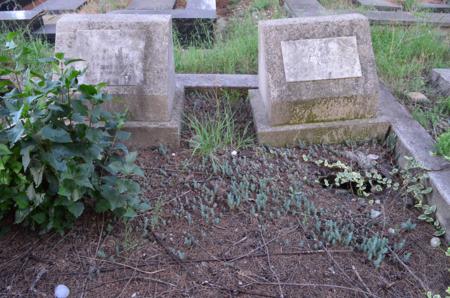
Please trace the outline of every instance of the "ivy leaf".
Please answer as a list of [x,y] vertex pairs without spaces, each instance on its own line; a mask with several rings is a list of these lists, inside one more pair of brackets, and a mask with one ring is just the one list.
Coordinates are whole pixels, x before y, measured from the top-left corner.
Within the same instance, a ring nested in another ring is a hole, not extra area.
[[12,153],[5,144],[0,144],[0,156],[9,155]]
[[34,145],[30,145],[21,149],[20,153],[22,157],[22,164],[25,171],[28,167],[30,163],[31,158],[30,157],[30,151],[34,149]]
[[30,167],[30,172],[33,178],[33,179],[35,186],[35,187],[39,187],[41,185],[45,166],[43,165],[39,167]]
[[41,135],[43,139],[58,143],[68,143],[72,142],[72,140],[68,132],[63,129],[59,128],[55,129],[47,125],[42,128],[39,133]]
[[11,147],[21,139],[24,132],[24,128],[20,120],[14,127],[9,130],[8,131],[8,139],[10,143],[10,147]]
[[41,225],[46,221],[47,217],[45,213],[44,212],[41,212],[37,213],[31,216],[34,221],[38,224]]
[[69,212],[77,218],[83,213],[84,209],[84,205],[82,202],[78,201],[74,203],[67,206]]

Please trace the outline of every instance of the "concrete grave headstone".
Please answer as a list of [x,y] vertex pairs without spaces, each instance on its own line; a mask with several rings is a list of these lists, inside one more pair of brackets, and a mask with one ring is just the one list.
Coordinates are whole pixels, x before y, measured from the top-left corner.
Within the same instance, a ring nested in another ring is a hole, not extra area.
[[[259,92],[252,91],[252,105],[259,139],[275,145],[289,143],[288,138],[282,141],[281,128],[289,131],[289,138],[301,140],[302,133],[306,142],[338,142],[347,139],[368,138],[367,123],[372,129],[379,119],[373,118],[377,115],[379,85],[372,47],[369,22],[364,16],[356,14],[319,16],[263,21],[259,23]],[[328,131],[325,127],[332,127],[336,122],[339,127],[346,126],[345,134],[341,128],[340,133],[334,134],[332,129]],[[277,132],[277,141],[272,142],[262,136]],[[355,125],[351,127],[352,120]]]
[[84,62],[78,62],[75,66],[81,69],[87,67],[87,73],[82,77],[83,82],[93,84],[104,82],[108,84],[107,91],[114,96],[115,100],[109,109],[116,110],[123,110],[127,108],[129,112],[130,125],[135,132],[141,126],[140,134],[145,131],[150,133],[143,138],[134,138],[143,143],[138,145],[157,145],[162,142],[171,145],[177,145],[179,141],[180,115],[183,95],[177,94],[183,91],[176,91],[172,38],[171,17],[166,15],[122,15],[118,14],[104,15],[77,15],[64,15],[57,23],[55,48],[56,52],[63,52],[67,58],[82,58]]

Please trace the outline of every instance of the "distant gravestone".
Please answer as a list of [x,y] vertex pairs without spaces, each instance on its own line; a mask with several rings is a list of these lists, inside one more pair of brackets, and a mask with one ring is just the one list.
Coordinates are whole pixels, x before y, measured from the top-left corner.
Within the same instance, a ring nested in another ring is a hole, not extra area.
[[[107,91],[114,96],[115,102],[110,109],[119,110],[128,109],[131,121],[141,122],[149,130],[154,124],[154,129],[160,128],[162,135],[153,141],[165,143],[164,127],[174,128],[174,117],[179,117],[173,111],[177,109],[173,53],[171,17],[166,15],[122,15],[118,14],[84,15],[64,15],[57,23],[55,50],[64,53],[67,58],[82,58],[84,62],[78,62],[75,66],[80,69],[87,67],[87,71],[82,79],[84,83],[96,84],[102,82],[108,83]],[[169,143],[178,142],[171,139]]]
[[[268,132],[271,127],[318,123],[327,123],[360,119],[374,118],[377,114],[379,85],[371,42],[370,27],[367,18],[358,14],[319,16],[265,21],[259,22],[259,93],[253,93],[252,105],[256,121],[257,130]],[[329,135],[323,138],[310,133],[306,139],[326,142],[334,142],[344,138],[342,134],[334,138]],[[298,138],[308,130],[308,126],[298,127]],[[291,138],[295,133],[294,127],[288,127]],[[355,131],[347,135],[351,140]]]

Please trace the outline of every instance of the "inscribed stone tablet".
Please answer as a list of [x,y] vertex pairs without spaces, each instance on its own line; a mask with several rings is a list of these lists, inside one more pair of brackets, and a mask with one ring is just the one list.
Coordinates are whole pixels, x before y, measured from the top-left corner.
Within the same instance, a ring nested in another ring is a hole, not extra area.
[[86,83],[92,83],[105,82],[112,86],[134,86],[143,84],[144,80],[144,59],[145,39],[135,37],[144,36],[145,32],[140,30],[130,30],[125,32],[120,30],[79,30],[77,33],[77,49],[75,52],[83,59],[87,59],[86,63],[89,65],[89,70],[84,79]]
[[306,39],[291,41],[282,41],[281,43],[284,71],[287,82],[291,82],[314,81],[336,79],[361,77],[362,75],[357,45],[356,36],[341,37],[314,39]]

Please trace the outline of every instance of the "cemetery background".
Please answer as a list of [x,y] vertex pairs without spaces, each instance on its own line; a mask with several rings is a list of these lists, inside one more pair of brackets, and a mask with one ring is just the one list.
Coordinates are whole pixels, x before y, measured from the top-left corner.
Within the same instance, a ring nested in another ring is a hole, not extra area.
[[[388,199],[401,196],[408,203],[413,198],[403,197],[401,191],[388,190],[371,194],[370,200],[360,199],[350,190],[323,187],[326,178],[333,179],[336,170],[324,166],[319,160],[340,160],[362,173],[373,155],[377,157],[376,170],[385,175],[395,166],[394,155],[388,148],[377,144],[328,146],[300,146],[293,149],[276,149],[256,145],[253,125],[249,119],[251,110],[243,90],[222,89],[214,91],[188,90],[185,110],[187,126],[182,132],[180,151],[165,147],[141,152],[139,162],[147,174],[141,181],[144,196],[155,202],[152,210],[127,223],[89,213],[83,215],[75,228],[62,238],[52,234],[40,238],[20,228],[14,228],[1,240],[5,245],[6,262],[2,263],[6,292],[12,283],[20,293],[50,293],[57,282],[67,283],[74,291],[74,295],[96,296],[123,295],[152,296],[156,294],[175,296],[189,293],[200,296],[233,294],[266,296],[331,295],[420,296],[427,289],[442,292],[448,283],[448,277],[444,275],[448,262],[442,251],[431,249],[428,243],[433,227],[416,220],[417,212],[404,208],[405,201]],[[348,235],[347,227],[338,224],[343,222],[354,224],[357,237],[370,239],[377,232],[398,247],[377,271],[365,254],[343,247],[323,247],[324,243],[333,242],[333,223],[337,223],[343,235]],[[254,17],[278,16],[281,10],[274,2],[263,8],[255,8],[259,2],[248,2],[235,8],[238,15],[241,8],[253,12]],[[208,61],[227,62],[211,55],[195,63],[213,70],[220,69],[219,65],[208,65]],[[194,48],[189,51],[177,46],[177,68],[185,61],[180,57],[203,51]],[[244,73],[255,72],[256,61],[246,61],[250,54],[231,65],[254,68]],[[328,210],[318,214],[325,233],[315,231],[316,220],[314,210],[321,207]],[[373,211],[382,210],[382,217],[369,218]],[[232,130],[224,130],[210,123],[221,123]],[[281,199],[277,202],[276,197],[290,197],[289,204]],[[409,273],[407,267],[417,274],[420,282]],[[407,224],[409,217],[417,226],[413,228]],[[17,273],[17,263],[27,269]],[[388,232],[389,226],[396,231],[395,235]],[[247,191],[257,196],[245,197]],[[413,254],[406,263],[408,253]],[[30,238],[37,241],[30,245]]]

